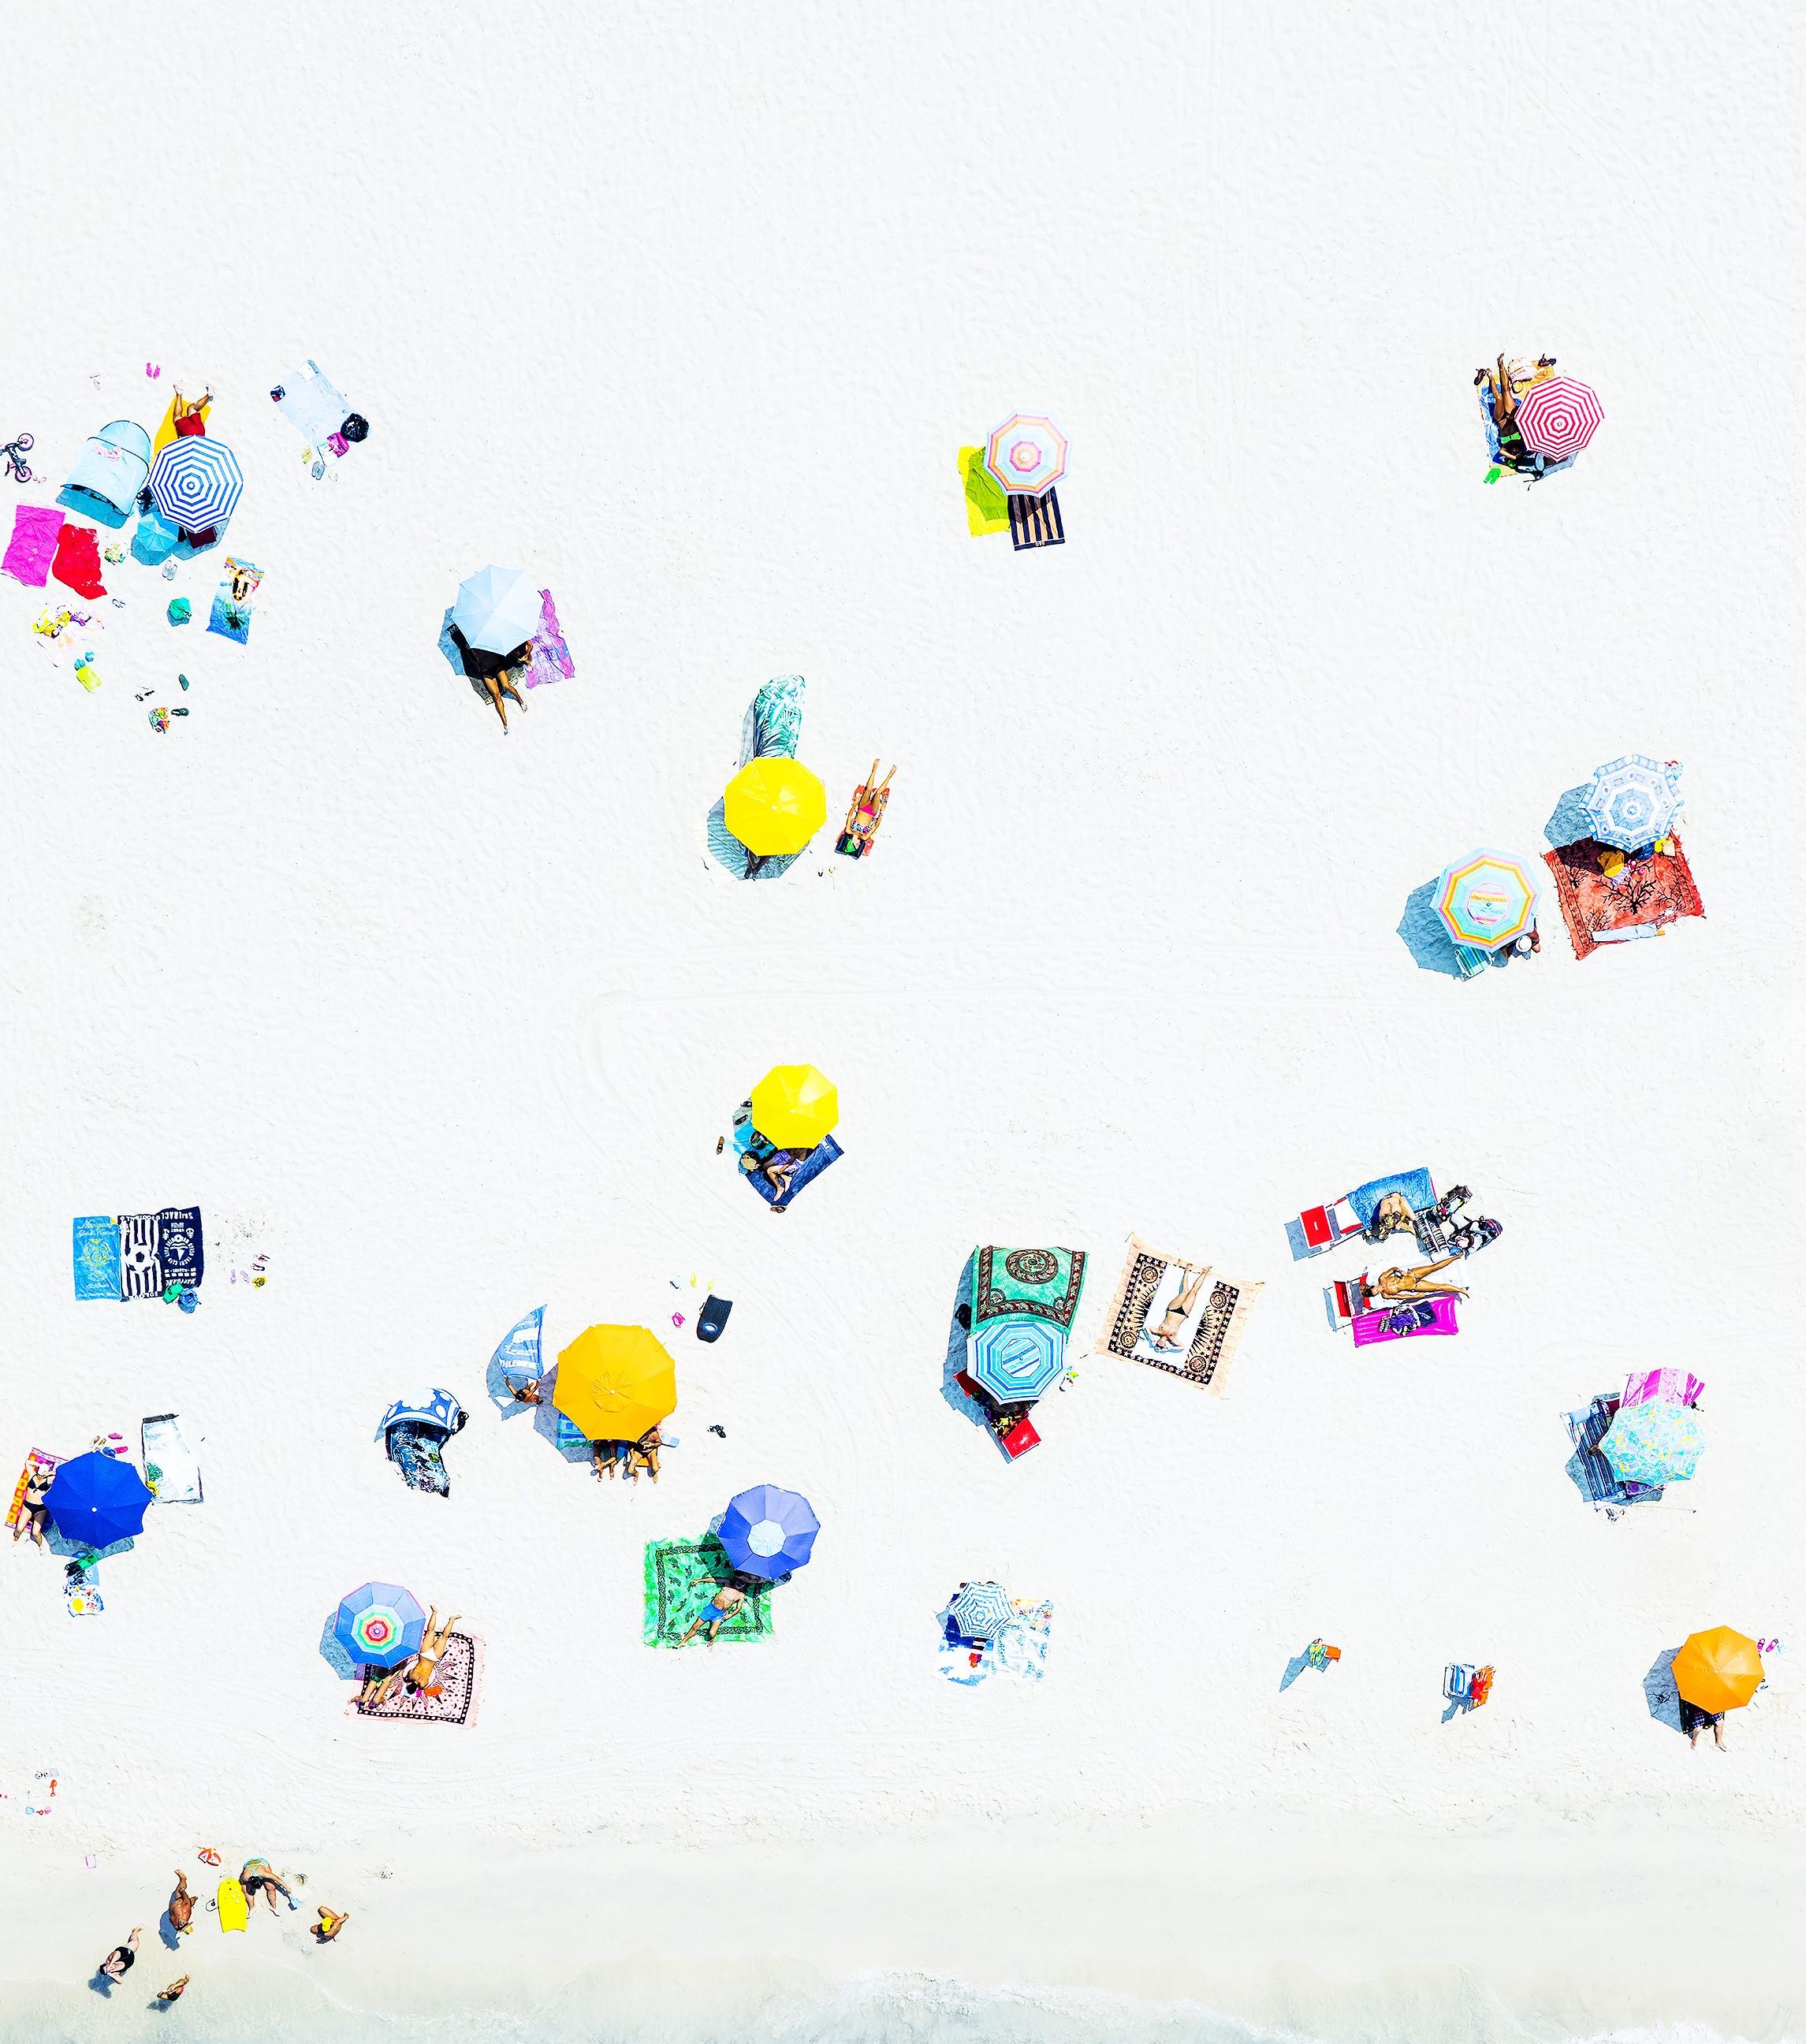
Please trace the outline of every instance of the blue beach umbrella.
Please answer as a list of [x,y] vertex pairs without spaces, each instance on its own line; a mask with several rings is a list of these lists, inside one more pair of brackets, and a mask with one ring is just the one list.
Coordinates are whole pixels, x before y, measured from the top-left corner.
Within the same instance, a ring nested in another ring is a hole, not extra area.
[[352,1658],[369,1666],[390,1669],[418,1650],[424,1633],[426,1614],[407,1589],[392,1585],[369,1581],[340,1600],[334,1625],[335,1637]]
[[82,1454],[62,1463],[56,1471],[45,1499],[46,1512],[63,1537],[100,1549],[142,1531],[144,1511],[154,1498],[135,1468],[126,1461],[95,1451]]
[[221,443],[200,435],[175,440],[163,449],[150,472],[149,487],[156,509],[168,522],[190,533],[225,525],[236,506],[243,487],[242,472],[231,450]]
[[1597,768],[1585,805],[1593,836],[1600,843],[1628,851],[1638,850],[1667,835],[1683,805],[1676,786],[1681,769],[1677,763],[1665,766],[1646,755],[1630,755]]
[[736,1570],[770,1580],[793,1571],[809,1562],[820,1523],[807,1500],[801,1495],[767,1484],[747,1489],[730,1501],[718,1537]]
[[970,1375],[992,1397],[1004,1404],[1036,1399],[1052,1386],[1064,1369],[1064,1331],[1050,1322],[1026,1316],[1008,1316],[984,1323],[973,1339]]
[[982,1640],[993,1639],[1018,1616],[1005,1590],[994,1581],[966,1583],[949,1605],[947,1618],[962,1637]]

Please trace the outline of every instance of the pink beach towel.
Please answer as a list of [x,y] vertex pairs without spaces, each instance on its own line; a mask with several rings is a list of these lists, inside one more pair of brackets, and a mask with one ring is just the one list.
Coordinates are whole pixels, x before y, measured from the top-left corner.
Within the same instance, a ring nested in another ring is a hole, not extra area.
[[1627,1380],[1621,1404],[1626,1407],[1644,1402],[1667,1402],[1693,1406],[1704,1393],[1704,1383],[1696,1377],[1673,1367],[1633,1373]]
[[[1357,1347],[1424,1335],[1452,1335],[1458,1333],[1455,1299],[1451,1297],[1383,1308],[1354,1316],[1352,1324],[1354,1341]],[[1430,1317],[1422,1324],[1413,1324],[1426,1307]]]
[[54,508],[20,505],[16,507],[13,534],[0,564],[0,570],[27,586],[42,587],[47,586],[50,565],[56,554],[63,520],[62,511]]
[[574,677],[574,667],[562,633],[554,601],[549,590],[542,590],[541,623],[532,641],[532,657],[529,669],[524,678],[527,689]]

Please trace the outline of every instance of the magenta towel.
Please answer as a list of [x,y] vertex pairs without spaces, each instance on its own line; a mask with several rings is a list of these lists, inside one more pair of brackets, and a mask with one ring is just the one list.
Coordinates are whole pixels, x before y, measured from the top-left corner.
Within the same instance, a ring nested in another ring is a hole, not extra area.
[[64,521],[63,512],[59,509],[20,505],[16,507],[13,535],[0,564],[0,570],[28,586],[43,587],[47,585],[50,565],[56,552],[59,536]]
[[1355,1316],[1351,1324],[1356,1347],[1424,1335],[1452,1335],[1458,1333],[1455,1298],[1443,1297],[1430,1301],[1393,1304]]
[[525,679],[525,686],[530,688],[574,677],[575,670],[563,635],[551,591],[543,590],[541,623],[532,640],[531,664]]

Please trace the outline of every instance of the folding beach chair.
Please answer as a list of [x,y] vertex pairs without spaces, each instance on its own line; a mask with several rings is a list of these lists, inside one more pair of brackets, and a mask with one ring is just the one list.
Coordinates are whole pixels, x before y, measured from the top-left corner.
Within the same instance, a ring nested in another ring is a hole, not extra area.
[[1474,1666],[1464,1664],[1449,1664],[1445,1669],[1443,1683],[1443,1694],[1447,1700],[1458,1704],[1472,1704],[1473,1689],[1477,1670]]

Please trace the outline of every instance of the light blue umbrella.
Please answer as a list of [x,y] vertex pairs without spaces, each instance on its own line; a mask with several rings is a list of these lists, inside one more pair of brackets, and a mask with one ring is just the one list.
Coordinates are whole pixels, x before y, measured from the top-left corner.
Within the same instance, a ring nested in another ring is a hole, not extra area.
[[409,1593],[402,1586],[369,1581],[340,1600],[334,1625],[335,1638],[352,1658],[369,1666],[390,1669],[417,1652],[424,1634],[426,1614]]
[[1666,1402],[1648,1401],[1620,1408],[1600,1443],[1600,1450],[1620,1480],[1657,1486],[1691,1477],[1706,1443],[1699,1415],[1692,1407]]
[[808,1562],[820,1525],[811,1506],[801,1495],[771,1485],[757,1485],[733,1498],[728,1508],[718,1537],[736,1570],[770,1580],[791,1572]]
[[1064,1331],[1049,1321],[1025,1316],[1002,1317],[984,1323],[973,1339],[970,1375],[994,1400],[1006,1404],[1036,1399],[1056,1383],[1064,1367]]
[[1667,835],[1683,805],[1676,787],[1681,769],[1677,762],[1665,766],[1645,755],[1630,755],[1597,768],[1585,805],[1593,836],[1597,841],[1626,851],[1636,851]]
[[225,525],[236,506],[243,488],[243,474],[232,451],[222,443],[203,436],[190,436],[170,442],[158,455],[150,473],[149,485],[153,501],[165,521],[185,532],[197,532]]
[[460,583],[451,620],[472,649],[505,655],[533,638],[541,622],[544,601],[536,582],[525,572],[490,565]]
[[1018,1614],[1004,1588],[993,1581],[966,1583],[949,1605],[947,1618],[962,1637],[982,1640],[993,1639],[1005,1627],[1016,1619]]

